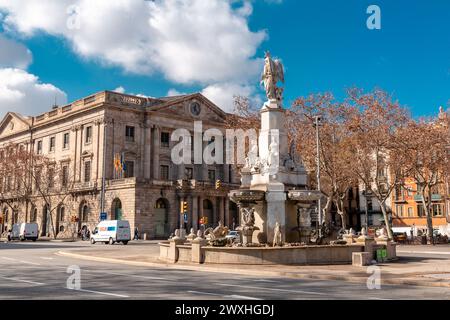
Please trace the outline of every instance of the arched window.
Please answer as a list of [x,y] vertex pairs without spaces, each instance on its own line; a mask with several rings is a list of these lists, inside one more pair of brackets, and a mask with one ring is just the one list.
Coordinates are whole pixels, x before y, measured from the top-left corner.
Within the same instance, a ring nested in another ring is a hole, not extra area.
[[64,232],[65,229],[64,226],[60,226],[59,228],[59,232]]
[[161,198],[157,200],[155,204],[155,208],[158,209],[166,209],[167,207],[166,201],[163,199]]
[[121,220],[122,218],[122,204],[120,199],[117,198],[113,201],[112,206],[112,214],[113,220]]
[[82,222],[88,222],[89,216],[89,209],[88,205],[85,204],[82,208]]
[[36,222],[37,220],[37,216],[38,212],[37,208],[33,208],[31,212],[30,222]]
[[59,210],[58,218],[60,222],[66,221],[65,220],[65,207],[60,207]]

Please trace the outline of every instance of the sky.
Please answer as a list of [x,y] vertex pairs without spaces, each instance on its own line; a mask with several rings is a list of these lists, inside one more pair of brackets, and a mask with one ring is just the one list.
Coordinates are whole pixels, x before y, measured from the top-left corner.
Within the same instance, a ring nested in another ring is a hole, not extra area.
[[[436,114],[440,106],[449,107],[450,95],[450,0],[415,1],[399,0],[314,0],[154,0],[0,0],[0,117],[10,110],[26,115],[36,115],[49,110],[55,101],[61,105],[103,90],[157,97],[196,92],[201,92],[226,111],[232,111],[234,95],[248,96],[255,104],[262,104],[265,99],[260,82],[264,53],[267,49],[284,63],[286,76],[284,105],[288,107],[298,97],[321,92],[331,92],[339,99],[344,98],[346,89],[354,86],[369,90],[380,88],[390,93],[416,117]],[[366,11],[371,4],[380,7],[381,29],[370,30],[366,23],[371,14]]]

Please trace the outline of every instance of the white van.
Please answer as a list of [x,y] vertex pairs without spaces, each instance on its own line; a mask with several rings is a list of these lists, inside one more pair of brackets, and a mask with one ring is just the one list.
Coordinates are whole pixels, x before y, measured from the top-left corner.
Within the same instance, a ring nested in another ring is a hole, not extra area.
[[109,220],[100,222],[94,230],[91,235],[91,243],[94,244],[97,242],[103,242],[106,244],[113,244],[116,242],[121,242],[126,246],[131,239],[131,232],[129,222],[125,220]]
[[14,224],[12,227],[11,233],[7,236],[9,241],[14,240],[19,240],[23,241],[28,240],[36,241],[38,238],[38,224],[36,223],[23,223],[19,224]]

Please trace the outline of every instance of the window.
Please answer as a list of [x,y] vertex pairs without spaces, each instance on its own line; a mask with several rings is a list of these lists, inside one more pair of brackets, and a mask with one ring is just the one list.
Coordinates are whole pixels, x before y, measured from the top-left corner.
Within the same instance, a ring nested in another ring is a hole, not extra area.
[[169,180],[169,166],[165,165],[161,165],[160,168],[160,179],[163,180]]
[[30,222],[36,222],[37,220],[37,216],[38,212],[37,208],[35,208],[32,210],[31,219],[30,217]]
[[63,149],[68,149],[69,147],[69,133],[65,133],[63,136]]
[[54,177],[55,169],[53,168],[49,168],[48,171],[48,186],[49,188],[53,188],[54,186]]
[[403,205],[397,205],[396,208],[397,216],[399,217],[403,217]]
[[129,178],[134,177],[134,161],[125,161],[124,176],[125,178]]
[[373,211],[373,203],[371,198],[367,198],[367,210],[369,211]]
[[49,146],[49,152],[54,152],[55,150],[55,137],[50,137]]
[[92,126],[88,126],[87,128],[86,126],[85,138],[85,142],[86,144],[90,144],[92,141]]
[[64,226],[60,226],[59,228],[59,232],[64,232],[65,229]]
[[85,161],[84,164],[84,182],[89,182],[91,179],[91,161]]
[[65,220],[65,209],[64,207],[60,207],[59,212],[59,217],[58,217],[60,222],[66,221]]
[[407,211],[408,209],[408,217],[413,217],[413,208],[412,207],[408,207]]
[[62,185],[63,187],[67,187],[69,178],[69,170],[68,165],[63,165],[62,168]]
[[434,204],[432,205],[433,211],[433,216],[442,216],[443,212],[442,211],[442,205],[438,204]]
[[135,127],[133,126],[126,126],[126,131],[125,133],[126,141],[130,142],[134,142],[135,140]]
[[43,145],[42,140],[39,140],[37,143],[37,154],[42,154],[42,147]]
[[215,170],[208,170],[208,180],[213,181],[217,180],[216,179]]
[[85,204],[82,208],[82,213],[81,218],[82,222],[88,222],[89,214],[89,207],[86,205]]
[[396,186],[395,191],[395,199],[398,200],[403,200],[403,190],[401,186]]
[[419,204],[417,207],[418,216],[421,217],[425,217],[425,213],[424,208],[422,204]]
[[186,168],[185,171],[185,179],[190,180],[194,179],[193,178],[193,168]]
[[170,146],[170,134],[167,132],[162,132],[161,135],[161,146],[167,148],[171,147]]

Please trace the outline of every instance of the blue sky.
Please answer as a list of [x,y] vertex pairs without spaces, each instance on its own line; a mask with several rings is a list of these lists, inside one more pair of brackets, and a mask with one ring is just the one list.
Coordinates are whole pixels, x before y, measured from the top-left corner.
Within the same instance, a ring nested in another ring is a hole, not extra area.
[[[231,102],[233,89],[250,95],[257,101],[263,100],[263,92],[259,85],[259,70],[265,49],[282,59],[286,69],[285,106],[289,105],[296,97],[329,90],[339,98],[343,98],[346,88],[356,86],[369,90],[378,87],[391,93],[416,116],[435,114],[440,105],[446,106],[450,98],[450,0],[421,1],[391,0],[332,0],[301,1],[297,0],[237,2],[230,4],[230,14],[226,16],[210,16],[219,9],[196,7],[195,15],[205,14],[205,19],[181,21],[184,30],[180,35],[192,36],[193,42],[203,41],[208,44],[194,52],[189,47],[186,55],[176,47],[167,62],[164,51],[146,60],[145,54],[136,61],[123,63],[119,60],[129,58],[121,54],[110,56],[102,51],[101,41],[88,32],[79,37],[75,31],[61,32],[56,21],[54,25],[24,22],[29,17],[20,12],[20,8],[0,0],[0,10],[3,14],[1,34],[9,40],[22,44],[32,52],[32,60],[24,69],[26,73],[38,77],[40,83],[50,84],[64,93],[68,102],[102,90],[112,90],[121,86],[128,93],[162,97],[170,93],[183,93],[206,90],[215,86],[221,89],[205,91],[219,104],[223,104],[225,94]],[[111,9],[102,16],[105,25],[92,25],[93,33],[98,30],[106,46],[123,45],[125,49],[140,44],[131,40],[138,30],[129,26],[134,23],[131,19],[128,24]],[[222,57],[220,53],[230,49],[227,43],[215,48],[217,41],[212,33],[199,36],[189,33],[191,25],[195,33],[211,26],[215,19],[226,22],[217,29],[217,37],[231,38],[232,49],[241,54],[241,58]],[[381,8],[382,30],[370,30],[366,28],[367,6],[375,4]],[[227,61],[224,68],[217,67],[218,77],[207,73],[215,56],[205,56],[205,66],[201,65],[203,54],[208,54],[208,50],[212,50],[218,61]],[[180,0],[170,0],[164,11],[155,11],[154,17],[175,13]],[[108,33],[108,12],[115,27],[123,22],[124,37]],[[179,72],[189,61],[191,55],[196,61],[194,66],[199,68],[199,75],[194,71]],[[161,34],[182,32],[168,23],[158,28]],[[236,25],[237,33],[227,27],[227,19],[233,19],[236,15],[242,23]],[[59,20],[57,16],[62,9],[58,7],[49,7],[49,19]],[[230,67],[236,73],[243,68],[245,75],[232,75],[222,70]],[[0,68],[17,67],[17,63],[2,62],[0,53]],[[22,112],[32,114],[44,108],[37,109],[17,108]],[[2,82],[0,78],[0,104],[5,90],[1,90]],[[161,40],[157,44],[165,47],[168,43]],[[9,102],[8,108],[14,108],[14,102]],[[0,106],[0,113],[4,112],[4,106]],[[125,34],[130,27],[130,37]],[[193,4],[201,0],[189,0]],[[146,35],[137,39],[142,42]]]

